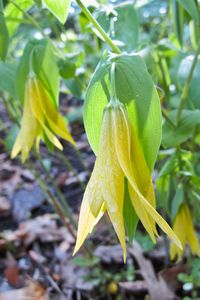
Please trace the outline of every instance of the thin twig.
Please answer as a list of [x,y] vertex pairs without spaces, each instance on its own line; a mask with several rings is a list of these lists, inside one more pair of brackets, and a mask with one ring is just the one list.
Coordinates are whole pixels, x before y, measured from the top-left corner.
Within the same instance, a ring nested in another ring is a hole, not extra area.
[[101,26],[95,19],[87,8],[81,0],[76,0],[77,3],[80,7],[87,18],[93,25],[100,34],[107,44],[110,46],[114,53],[118,54],[122,54],[121,53],[120,49],[116,46],[112,40],[107,34]]

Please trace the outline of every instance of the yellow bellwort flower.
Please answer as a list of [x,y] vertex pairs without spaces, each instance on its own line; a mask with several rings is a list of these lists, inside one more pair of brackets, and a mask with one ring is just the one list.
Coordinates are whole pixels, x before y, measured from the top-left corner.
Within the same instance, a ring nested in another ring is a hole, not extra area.
[[192,221],[192,218],[188,207],[187,204],[182,204],[174,220],[173,229],[176,234],[179,238],[182,244],[183,248],[183,249],[178,248],[176,245],[172,244],[170,246],[170,256],[171,260],[175,259],[176,257],[179,259],[181,258],[183,254],[187,244],[188,244],[193,254],[196,255],[200,256],[200,248],[198,240],[195,234],[195,232]]
[[126,259],[126,243],[123,214],[124,190],[124,183],[126,177],[128,179],[129,191],[132,204],[140,220],[155,243],[155,235],[157,235],[156,222],[160,227],[173,241],[177,246],[181,248],[181,243],[173,231],[162,217],[155,211],[155,198],[151,175],[149,170],[139,141],[134,131],[130,126],[127,113],[124,105],[117,101],[108,105],[104,111],[100,136],[100,142],[97,157],[92,174],[85,191],[80,211],[76,245],[75,244],[74,254],[78,251],[89,233],[91,233],[94,227],[106,211],[107,212],[115,230],[123,250],[124,254],[124,262]]
[[23,114],[21,124],[21,128],[16,140],[14,146],[12,150],[11,157],[14,158],[21,152],[22,154],[22,161],[24,162],[27,158],[30,151],[35,141],[38,149],[40,140],[43,136],[45,134],[48,140],[56,147],[61,150],[63,149],[62,145],[56,136],[57,135],[71,143],[75,144],[74,140],[69,132],[66,127],[66,123],[64,119],[57,110],[50,98],[50,97],[42,83],[37,77],[32,77],[27,80],[25,88],[25,97],[24,101]]

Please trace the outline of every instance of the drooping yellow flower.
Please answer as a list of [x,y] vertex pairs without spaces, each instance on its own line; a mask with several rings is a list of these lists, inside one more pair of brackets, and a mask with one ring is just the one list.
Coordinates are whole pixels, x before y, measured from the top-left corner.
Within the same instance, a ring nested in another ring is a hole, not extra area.
[[192,221],[192,218],[188,207],[187,204],[182,204],[175,218],[173,226],[174,231],[180,240],[182,244],[183,248],[181,249],[176,246],[177,245],[171,244],[170,247],[170,257],[173,261],[176,257],[177,256],[179,260],[181,258],[183,254],[187,244],[188,244],[193,254],[196,255],[200,256],[200,246],[197,238],[195,234],[195,232]]
[[155,209],[155,198],[150,171],[149,170],[141,147],[137,137],[130,125],[125,107],[118,100],[114,103],[110,104],[105,108],[102,123],[99,148],[97,157],[92,174],[85,191],[81,207],[78,228],[77,239],[75,247],[74,254],[78,251],[89,233],[91,233],[94,227],[103,215],[105,211],[107,211],[123,250],[124,254],[124,260],[126,260],[126,243],[123,214],[124,190],[124,186],[125,176],[128,180],[129,188],[129,192],[133,206],[139,218],[154,242],[157,234],[156,223],[161,227],[164,232],[168,234],[171,239],[176,243],[178,247],[181,247],[180,241],[164,219],[159,215]]
[[24,162],[27,158],[30,151],[34,143],[36,142],[37,148],[40,141],[44,136],[56,147],[61,150],[63,149],[62,145],[56,136],[57,135],[68,141],[73,144],[75,144],[74,140],[69,132],[66,127],[66,123],[64,119],[57,110],[52,102],[48,93],[40,80],[36,77],[28,78],[25,88],[25,95],[23,113],[21,124],[21,128],[12,150],[11,157],[14,158],[21,152],[22,154],[22,161]]

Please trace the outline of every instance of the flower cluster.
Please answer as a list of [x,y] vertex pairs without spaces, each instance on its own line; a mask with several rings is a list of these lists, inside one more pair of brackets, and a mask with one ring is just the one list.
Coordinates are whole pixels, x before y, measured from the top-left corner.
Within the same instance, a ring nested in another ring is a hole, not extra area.
[[57,135],[71,143],[75,144],[73,139],[68,131],[66,127],[66,123],[64,119],[57,110],[50,96],[44,86],[42,82],[36,77],[32,77],[27,80],[25,87],[25,97],[24,102],[23,115],[21,123],[21,128],[17,138],[14,145],[11,156],[13,158],[17,156],[21,151],[22,155],[22,161],[24,162],[27,158],[32,147],[35,142],[38,149],[40,140],[47,140],[56,147],[61,150],[63,149],[62,145],[56,136]]

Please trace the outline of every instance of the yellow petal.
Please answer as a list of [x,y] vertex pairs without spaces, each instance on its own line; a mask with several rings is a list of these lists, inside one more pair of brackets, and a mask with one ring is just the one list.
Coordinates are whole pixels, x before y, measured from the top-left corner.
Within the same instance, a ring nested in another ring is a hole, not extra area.
[[[91,233],[94,227],[101,218],[103,215],[105,211],[105,205],[103,201],[102,200],[102,205],[97,215],[98,216],[94,216],[90,208],[90,205],[88,197],[90,197],[89,196],[88,192],[87,187],[82,201],[80,212],[78,225],[77,238],[75,248],[73,254],[73,255],[79,250],[86,238],[89,233]],[[94,199],[93,199],[94,201],[96,200]]]
[[[148,167],[141,147],[138,138],[137,138],[133,128],[129,124],[127,112],[122,104],[118,104],[112,111],[112,117],[114,126],[115,140],[116,144],[116,148],[119,159],[122,163],[121,166],[125,164],[127,173],[130,174],[130,177],[134,176],[134,179],[140,191],[144,196],[149,195],[148,199],[151,205],[155,207],[155,196],[152,181],[151,175]],[[131,164],[132,170],[126,168]]]
[[104,113],[101,132],[100,138],[100,142],[97,160],[99,161],[100,176],[100,180],[102,185],[102,192],[103,196],[109,216],[119,240],[123,250],[124,254],[124,260],[126,260],[126,247],[125,232],[123,215],[124,193],[124,174],[122,169],[119,163],[117,158],[117,154],[115,148],[115,137],[113,133],[112,126],[111,109],[107,108]]
[[21,150],[22,143],[21,138],[21,134],[20,131],[17,137],[11,153],[11,158],[13,159],[18,155]]
[[56,147],[60,150],[62,151],[63,150],[63,146],[62,145],[56,136],[53,134],[52,133],[43,123],[43,128],[46,135],[50,142]]
[[22,154],[22,161],[24,162],[27,158],[31,148],[32,148],[35,139],[38,135],[38,123],[33,114],[31,109],[30,98],[32,94],[31,88],[29,84],[26,84],[25,91],[25,98],[24,102],[23,115],[21,124],[21,128],[13,149],[13,150],[11,155],[13,159],[21,150]]
[[132,147],[131,148],[132,164],[134,175],[137,181],[138,186],[141,192],[152,206],[155,208],[156,204],[155,203],[155,196],[151,175],[145,159],[144,154],[138,139],[133,128],[131,130]]
[[192,222],[192,218],[188,207],[185,203],[183,206],[183,207],[185,215],[185,228],[187,236],[187,240],[193,254],[195,254],[200,255],[200,249],[198,240],[195,233],[194,227]]
[[151,216],[162,230],[166,233],[173,242],[181,249],[182,249],[182,245],[179,239],[172,229],[170,227],[168,224],[158,213],[144,197],[143,197],[139,199],[141,200],[141,204],[142,205],[143,205],[146,210]]
[[124,252],[124,260],[126,260],[126,250],[125,235],[123,215],[124,185],[124,174],[117,160],[114,142],[114,136],[112,132],[111,116],[109,111],[105,110],[101,129],[99,150],[92,175],[86,189],[84,196],[79,219],[77,242],[76,241],[75,252],[79,249],[89,232],[91,232],[97,222],[102,215],[102,206],[104,211],[107,210],[112,223]]
[[125,234],[124,223],[123,214],[120,212],[112,212],[108,209],[107,209],[109,217],[117,235],[121,245],[121,246],[123,250],[124,262],[125,264],[127,256],[126,245]]
[[[47,121],[49,125],[53,132],[54,132],[62,138],[74,145],[75,145],[75,141],[73,139],[71,135],[67,129],[68,128],[64,129],[66,130],[64,131],[51,120],[48,115],[46,115],[47,119]],[[60,117],[62,116],[58,117],[58,118],[62,118]]]
[[64,139],[75,145],[75,143],[71,135],[67,129],[66,127],[66,123],[63,117],[62,117],[54,106],[41,83],[38,79],[34,79],[35,88],[37,89],[38,96],[39,94],[38,100],[40,104],[40,107],[44,116],[46,119],[52,131]]
[[[182,204],[175,218],[173,227],[175,232],[179,238],[182,243],[183,247],[184,250],[185,248],[187,243],[188,243],[190,248],[191,248],[192,253],[195,254],[200,255],[200,249],[198,240],[195,234],[195,231],[192,222],[192,218],[188,207],[186,203]],[[170,257],[173,261],[177,255],[179,259],[181,258],[183,254],[183,249],[182,251],[176,247],[176,245],[171,244],[170,247]]]
[[155,233],[154,228],[156,226],[152,226],[151,222],[150,222],[148,214],[145,209],[143,205],[141,203],[140,198],[138,195],[131,186],[129,183],[128,187],[129,189],[129,193],[131,200],[132,204],[137,215],[144,227],[150,236],[154,244],[156,242],[155,235],[156,233],[157,235],[157,230]]
[[175,243],[170,243],[170,259],[173,260],[177,257],[175,256],[177,256],[179,260],[182,256],[185,248],[187,239],[186,235],[185,226],[185,218],[184,211],[180,208],[175,218],[173,226],[173,229],[176,234],[180,240],[180,241],[182,245],[183,249],[181,249],[174,244]]
[[90,209],[95,218],[96,217],[97,217],[102,206],[103,198],[102,192],[102,188],[100,178],[102,174],[100,173],[100,169],[98,169],[98,160],[96,160],[93,172],[92,173],[89,181],[86,188],[85,193],[85,194],[88,199],[90,205]]
[[[135,143],[131,150],[131,136],[132,132],[128,121],[128,117],[124,108],[122,104],[117,104],[112,110],[112,122],[114,131],[115,139],[115,146],[119,162],[123,170],[125,175],[132,186],[135,192],[132,194],[132,202],[136,211],[141,215],[138,215],[142,222],[144,226],[150,235],[153,241],[155,241],[154,233],[157,234],[156,225],[154,219],[141,208],[139,211],[138,202],[141,197],[145,197],[155,208],[155,197],[152,183],[150,173],[145,160],[143,153],[139,144],[136,137],[134,139]],[[133,194],[137,197],[135,205],[134,204]],[[144,167],[140,171],[139,167],[140,165]],[[131,154],[134,157],[131,160]],[[146,172],[144,174],[139,172]],[[136,146],[139,149],[135,149]]]
[[77,238],[75,247],[73,255],[77,252],[83,243],[89,233],[91,233],[94,227],[98,222],[103,215],[106,209],[105,204],[104,200],[103,202],[103,197],[99,179],[98,166],[98,161],[96,160],[93,172],[92,173],[89,181],[86,188],[83,198],[80,211],[78,226]]
[[36,79],[32,78],[30,79],[29,79],[27,85],[28,83],[30,91],[30,95],[29,97],[31,105],[31,109],[36,119],[43,129],[47,137],[52,144],[56,147],[61,150],[63,150],[63,146],[62,145],[58,139],[48,128],[45,123],[45,117],[42,110],[41,105],[41,96],[40,92],[38,88]]
[[36,140],[36,150],[39,154],[39,150],[40,144],[41,136],[38,136]]
[[[120,113],[117,106],[117,111],[113,112],[113,119],[115,132],[115,136],[119,135],[118,139],[115,139],[117,153],[120,164],[131,186],[130,191],[131,200],[133,205],[136,197],[137,204],[135,206],[141,216],[143,213],[144,220],[141,220],[151,234],[151,237],[153,237],[153,232],[156,233],[155,221],[159,225],[164,232],[181,248],[182,248],[180,241],[164,219],[160,216],[151,204],[146,200],[144,196],[139,189],[135,178],[134,177],[139,171],[139,163],[144,164],[144,160],[145,160],[142,156],[142,150],[137,152],[140,154],[136,157],[138,161],[133,168],[130,160],[130,145],[129,147],[130,139],[130,129],[127,116],[123,106],[120,107],[122,113]],[[134,140],[134,146],[139,147],[139,141],[137,144],[137,138],[135,135]],[[146,211],[148,218],[144,212],[144,208]],[[133,160],[135,163],[135,158],[133,156]],[[138,169],[137,171],[136,165],[137,163]],[[135,172],[133,176],[133,169]],[[148,194],[149,192],[149,186],[148,188]],[[155,204],[153,201],[153,205]]]

